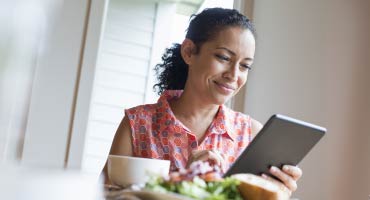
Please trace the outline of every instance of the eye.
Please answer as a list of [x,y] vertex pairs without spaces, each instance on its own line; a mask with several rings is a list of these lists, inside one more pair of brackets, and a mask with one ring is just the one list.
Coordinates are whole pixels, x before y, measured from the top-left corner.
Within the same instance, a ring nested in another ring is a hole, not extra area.
[[230,61],[230,58],[229,57],[218,54],[215,54],[216,57],[221,60],[226,61]]
[[249,65],[245,64],[241,64],[242,67],[248,70],[251,70],[251,67]]

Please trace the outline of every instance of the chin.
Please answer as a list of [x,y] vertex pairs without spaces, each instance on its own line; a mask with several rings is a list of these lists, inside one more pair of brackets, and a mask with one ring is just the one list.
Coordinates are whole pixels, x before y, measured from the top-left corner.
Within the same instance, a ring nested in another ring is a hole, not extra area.
[[213,101],[216,104],[221,105],[225,103],[231,99],[236,94],[238,90],[234,90],[233,92],[225,92],[224,90],[220,90],[217,86],[213,89],[215,90],[211,90]]
[[224,104],[232,98],[232,96],[218,95],[214,97],[215,101],[214,99],[215,104],[220,105]]

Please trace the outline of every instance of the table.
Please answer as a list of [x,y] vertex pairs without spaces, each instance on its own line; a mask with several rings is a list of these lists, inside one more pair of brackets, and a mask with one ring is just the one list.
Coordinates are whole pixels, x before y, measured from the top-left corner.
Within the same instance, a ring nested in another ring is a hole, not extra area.
[[184,196],[172,193],[167,194],[150,191],[150,190],[135,188],[122,188],[115,186],[109,185],[105,185],[104,188],[104,192],[105,200],[191,200],[193,199]]

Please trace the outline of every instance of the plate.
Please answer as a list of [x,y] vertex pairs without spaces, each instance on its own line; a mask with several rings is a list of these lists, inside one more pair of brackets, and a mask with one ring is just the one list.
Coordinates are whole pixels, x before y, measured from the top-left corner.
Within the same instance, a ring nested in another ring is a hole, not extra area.
[[109,200],[122,199],[119,197],[128,197],[128,196],[132,197],[137,197],[142,200],[191,200],[193,199],[182,195],[181,195],[174,193],[165,193],[155,192],[150,190],[144,189],[136,191],[132,190],[126,190],[115,191],[111,191],[107,196],[106,194],[106,199]]

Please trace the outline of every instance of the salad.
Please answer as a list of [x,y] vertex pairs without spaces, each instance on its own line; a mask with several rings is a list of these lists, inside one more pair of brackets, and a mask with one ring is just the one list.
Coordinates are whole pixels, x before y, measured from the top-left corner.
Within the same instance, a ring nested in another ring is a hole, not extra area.
[[221,171],[218,166],[212,166],[207,162],[198,161],[193,163],[192,163],[188,169],[182,169],[177,172],[172,172],[167,176],[152,175],[149,181],[146,183],[145,188],[153,191],[165,193],[169,193],[171,192],[180,194],[194,199],[211,200],[222,200],[231,199],[242,200],[243,198],[239,192],[238,188],[240,181],[234,178],[229,177],[227,178],[222,178]]

